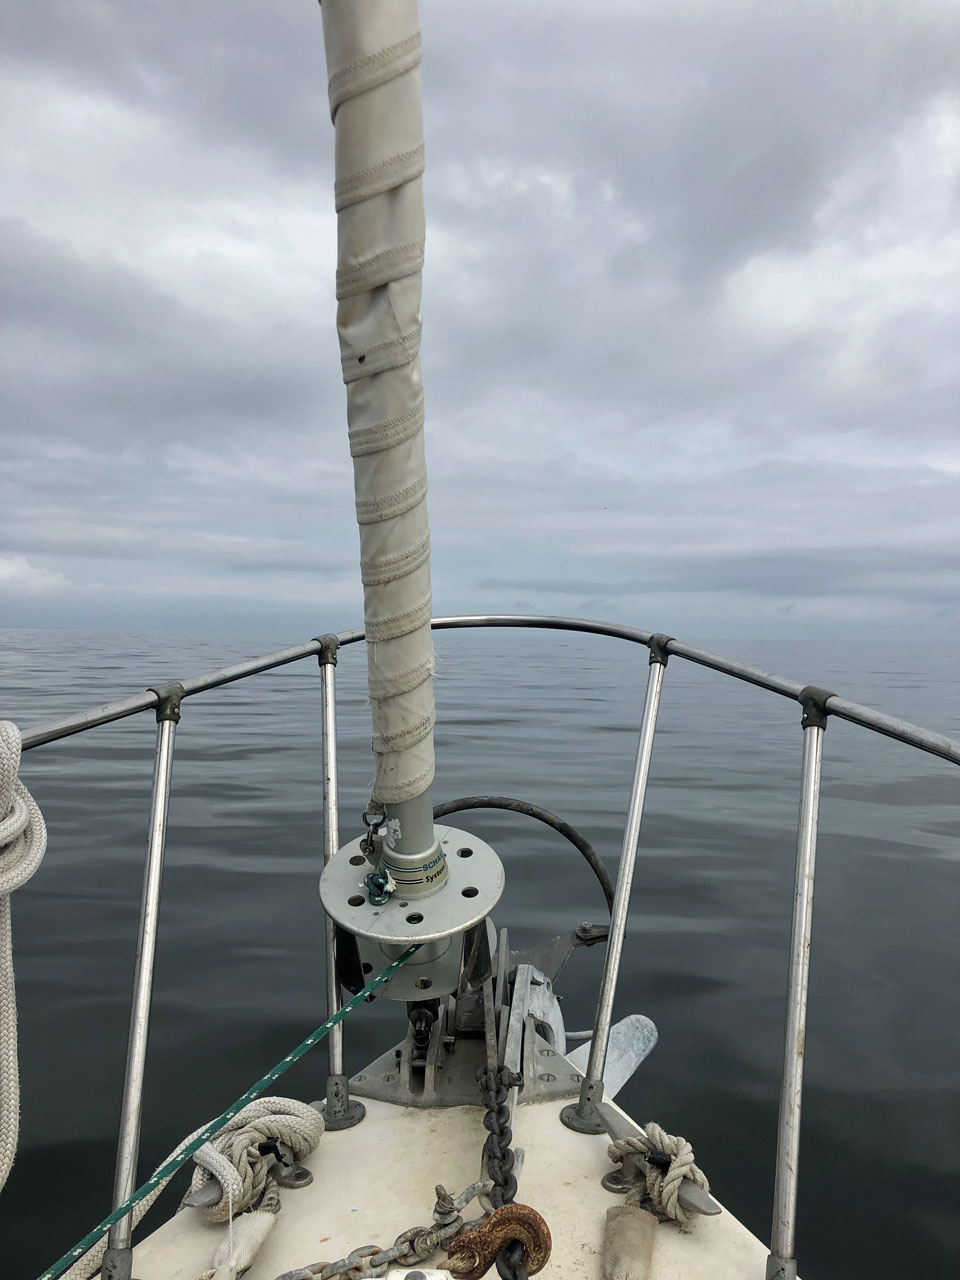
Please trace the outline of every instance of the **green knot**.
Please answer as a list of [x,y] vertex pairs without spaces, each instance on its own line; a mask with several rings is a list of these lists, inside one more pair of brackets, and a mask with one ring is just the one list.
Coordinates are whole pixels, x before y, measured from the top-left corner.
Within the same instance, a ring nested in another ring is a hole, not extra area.
[[389,882],[389,875],[385,870],[369,872],[365,878],[364,883],[368,893],[368,900],[371,905],[382,906],[388,902],[389,898],[388,886]]

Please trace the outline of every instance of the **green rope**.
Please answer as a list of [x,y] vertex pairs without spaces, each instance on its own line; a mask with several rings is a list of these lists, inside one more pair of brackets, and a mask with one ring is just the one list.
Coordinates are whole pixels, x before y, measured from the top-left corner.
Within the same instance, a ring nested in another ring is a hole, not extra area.
[[174,1173],[205,1143],[245,1106],[259,1096],[281,1075],[328,1034],[331,1029],[390,977],[420,948],[416,943],[389,965],[339,1010],[314,1031],[277,1065],[259,1080],[180,1151],[163,1165],[119,1207],[114,1210],[76,1245],[42,1273],[38,1280],[53,1280],[71,1266],[105,1235],[113,1224],[126,1216],[132,1208],[166,1178]]

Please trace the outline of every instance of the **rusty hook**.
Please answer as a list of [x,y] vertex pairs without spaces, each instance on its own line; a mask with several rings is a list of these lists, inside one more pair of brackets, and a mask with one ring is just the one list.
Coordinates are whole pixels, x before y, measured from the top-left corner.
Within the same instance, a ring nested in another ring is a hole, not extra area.
[[493,1264],[501,1249],[518,1240],[524,1247],[524,1264],[530,1276],[540,1272],[550,1257],[552,1242],[548,1225],[540,1214],[530,1206],[512,1202],[497,1209],[475,1229],[460,1235],[448,1245],[448,1269],[460,1280],[480,1280]]

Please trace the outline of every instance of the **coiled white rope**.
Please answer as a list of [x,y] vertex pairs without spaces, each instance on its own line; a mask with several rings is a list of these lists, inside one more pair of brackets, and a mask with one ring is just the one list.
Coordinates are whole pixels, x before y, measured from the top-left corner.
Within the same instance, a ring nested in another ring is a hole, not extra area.
[[[253,1101],[236,1114],[218,1134],[194,1153],[196,1168],[189,1191],[195,1191],[212,1180],[219,1182],[223,1193],[217,1204],[196,1209],[210,1223],[234,1220],[233,1231],[236,1262],[235,1275],[248,1268],[272,1228],[280,1206],[279,1192],[268,1172],[272,1162],[258,1150],[260,1144],[271,1139],[291,1147],[297,1162],[316,1149],[324,1130],[324,1119],[314,1108],[291,1098],[263,1097]],[[102,1239],[65,1273],[64,1280],[87,1280],[99,1270],[108,1244]],[[199,1280],[224,1280],[232,1274],[230,1235],[226,1235],[214,1254],[210,1270],[203,1273]],[[171,1180],[172,1173],[131,1209],[135,1228]],[[161,1168],[208,1126],[203,1125],[183,1140],[159,1167]]]
[[208,1222],[227,1221],[231,1213],[239,1215],[259,1201],[268,1187],[271,1163],[258,1147],[271,1140],[290,1146],[296,1163],[315,1150],[324,1131],[324,1118],[315,1108],[293,1099],[278,1097],[262,1097],[242,1109],[217,1135],[194,1154],[193,1159],[197,1166],[189,1190],[194,1193],[213,1180],[219,1182],[223,1193],[218,1203],[199,1210]]
[[10,721],[0,721],[0,1190],[5,1185],[16,1155],[19,1127],[19,1084],[16,995],[12,953],[11,894],[31,878],[38,868],[46,851],[47,833],[40,809],[18,776],[21,753],[21,734]]
[[615,1141],[608,1146],[608,1156],[617,1163],[632,1154],[661,1155],[669,1158],[669,1167],[664,1170],[649,1161],[643,1161],[644,1182],[637,1184],[624,1203],[649,1205],[659,1216],[684,1224],[693,1216],[679,1204],[680,1186],[685,1179],[692,1181],[705,1192],[709,1193],[709,1182],[695,1162],[693,1148],[685,1138],[667,1133],[655,1122],[647,1122],[643,1134]]
[[211,1268],[202,1274],[199,1280],[232,1280],[249,1268],[273,1227],[280,1209],[279,1191],[269,1172],[271,1163],[259,1147],[272,1139],[291,1148],[296,1163],[315,1150],[324,1131],[324,1120],[317,1110],[294,1099],[261,1097],[244,1108],[222,1131],[192,1156],[197,1166],[191,1184],[191,1193],[213,1180],[219,1181],[223,1193],[217,1204],[199,1209],[208,1222],[228,1221],[228,1231],[212,1258]]

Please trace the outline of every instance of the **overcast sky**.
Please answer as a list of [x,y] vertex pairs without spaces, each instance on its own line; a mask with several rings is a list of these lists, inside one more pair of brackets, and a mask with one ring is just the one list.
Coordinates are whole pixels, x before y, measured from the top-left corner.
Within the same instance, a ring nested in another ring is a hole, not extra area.
[[[423,337],[436,611],[551,611],[610,617],[694,638],[892,624],[950,636],[960,613],[960,16],[957,0],[482,0],[422,0],[428,228]],[[319,7],[310,0],[6,0],[1,74],[0,266],[3,464],[0,473],[0,624],[182,629],[295,639],[361,619],[358,555],[335,324],[332,147]]]

